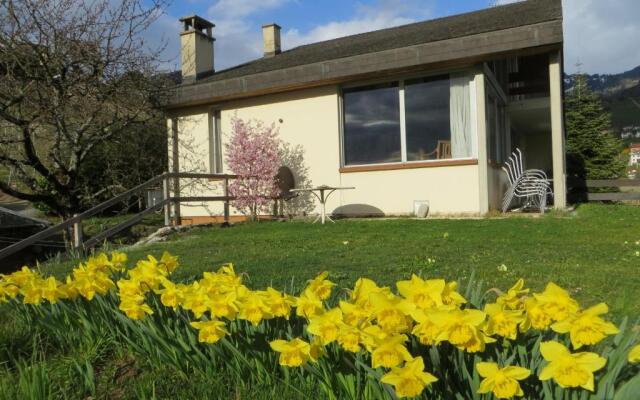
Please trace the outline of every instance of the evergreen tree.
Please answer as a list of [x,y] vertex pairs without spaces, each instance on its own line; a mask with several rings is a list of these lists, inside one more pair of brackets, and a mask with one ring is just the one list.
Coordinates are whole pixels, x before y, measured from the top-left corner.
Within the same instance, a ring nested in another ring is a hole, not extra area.
[[577,75],[576,83],[573,89],[567,96],[565,102],[565,118],[567,137],[566,143],[569,175],[586,179],[609,179],[619,177],[624,172],[625,164],[621,156],[622,142],[612,135],[612,128],[610,114],[605,110],[599,97],[588,87],[586,75]]

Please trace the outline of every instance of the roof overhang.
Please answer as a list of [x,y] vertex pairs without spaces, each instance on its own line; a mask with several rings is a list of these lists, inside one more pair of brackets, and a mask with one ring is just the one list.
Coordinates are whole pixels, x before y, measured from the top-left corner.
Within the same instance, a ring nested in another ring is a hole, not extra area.
[[460,65],[479,62],[511,54],[534,53],[562,49],[563,37],[562,20],[554,20],[536,24],[405,47],[286,68],[222,80],[181,85],[175,88],[166,105],[166,109],[175,109],[292,90],[340,83],[377,76],[392,75],[400,72]]

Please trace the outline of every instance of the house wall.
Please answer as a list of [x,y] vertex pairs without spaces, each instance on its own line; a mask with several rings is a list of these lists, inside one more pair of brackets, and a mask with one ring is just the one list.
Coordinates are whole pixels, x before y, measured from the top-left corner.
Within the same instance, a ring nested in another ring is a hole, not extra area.
[[503,195],[508,188],[508,182],[506,174],[500,167],[493,165],[488,165],[489,208],[491,210],[502,210],[502,203]]
[[[279,130],[280,138],[291,145],[302,146],[304,163],[308,170],[309,185],[322,185],[353,186],[356,190],[345,190],[333,194],[327,203],[327,211],[352,215],[408,215],[413,212],[414,200],[428,200],[432,214],[480,214],[479,175],[478,165],[464,165],[362,172],[340,172],[340,130],[339,89],[336,85],[265,96],[225,103],[218,107],[221,111],[222,151],[224,160],[224,146],[229,140],[231,120],[234,116],[244,119],[256,119],[268,124],[274,123]],[[182,111],[177,117],[179,129],[180,172],[209,172],[209,129],[212,107],[201,107]],[[223,211],[221,203],[192,203],[181,206],[182,218],[198,220],[196,217],[221,215]],[[212,184],[186,187],[182,180],[183,191],[193,195],[222,195],[222,189]],[[231,173],[224,162],[222,173]]]

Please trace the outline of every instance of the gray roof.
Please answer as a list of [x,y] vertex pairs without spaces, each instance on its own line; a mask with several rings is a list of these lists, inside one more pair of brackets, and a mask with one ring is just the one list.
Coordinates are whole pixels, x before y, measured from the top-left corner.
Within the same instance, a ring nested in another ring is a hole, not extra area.
[[275,56],[259,59],[228,69],[220,71],[183,86],[230,79],[265,72],[364,54],[473,35],[562,19],[562,11],[561,0],[528,0],[525,1],[463,14],[344,37],[297,47],[283,52]]

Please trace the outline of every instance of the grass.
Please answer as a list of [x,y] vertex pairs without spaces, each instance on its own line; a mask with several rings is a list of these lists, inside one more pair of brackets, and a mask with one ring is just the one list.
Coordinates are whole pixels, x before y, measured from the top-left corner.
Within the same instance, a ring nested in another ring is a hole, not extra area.
[[[199,228],[173,235],[168,241],[137,248],[125,248],[132,262],[149,254],[159,255],[165,250],[179,256],[181,266],[175,273],[176,280],[189,280],[205,271],[217,269],[222,263],[233,262],[237,271],[245,273],[249,287],[260,288],[269,285],[282,289],[301,286],[320,271],[328,270],[339,287],[351,287],[358,277],[365,276],[387,285],[416,273],[424,276],[466,281],[472,273],[488,287],[508,288],[518,277],[523,277],[529,287],[540,291],[549,280],[569,289],[585,307],[601,301],[609,303],[615,322],[628,314],[634,321],[640,313],[640,277],[638,273],[640,244],[640,207],[594,204],[581,206],[574,213],[552,213],[543,217],[519,217],[455,220],[413,220],[409,219],[373,220],[344,220],[324,226],[305,222],[271,222],[235,225],[229,228]],[[99,338],[78,348],[54,343],[16,317],[15,310],[0,306],[0,320],[13,322],[0,324],[0,398],[91,398],[103,399],[148,398],[228,398],[245,399],[308,398],[312,393],[317,396],[313,388],[300,390],[308,395],[288,393],[277,387],[252,387],[239,389],[228,383],[224,376],[183,378],[170,368],[159,368],[106,338]],[[41,269],[63,278],[75,263],[42,264]]]
[[[640,314],[640,275],[638,271],[640,260],[635,254],[640,248],[635,242],[640,240],[640,207],[619,205],[584,205],[572,214],[551,214],[541,218],[521,217],[455,220],[442,219],[426,220],[399,219],[385,220],[344,220],[334,224],[321,225],[304,222],[272,222],[236,225],[230,228],[200,228],[174,235],[172,240],[126,251],[132,261],[150,254],[158,255],[165,250],[179,256],[181,266],[176,272],[177,279],[188,279],[229,262],[234,263],[237,271],[246,272],[249,285],[255,288],[271,285],[281,289],[300,285],[323,270],[329,271],[333,280],[343,287],[351,286],[359,276],[364,276],[388,285],[413,273],[453,280],[465,280],[473,272],[490,287],[507,288],[521,276],[531,288],[541,290],[549,280],[571,290],[584,305],[606,301],[616,316]],[[67,263],[48,267],[59,276],[65,275],[73,264]],[[499,272],[500,265],[508,267],[506,272]]]

